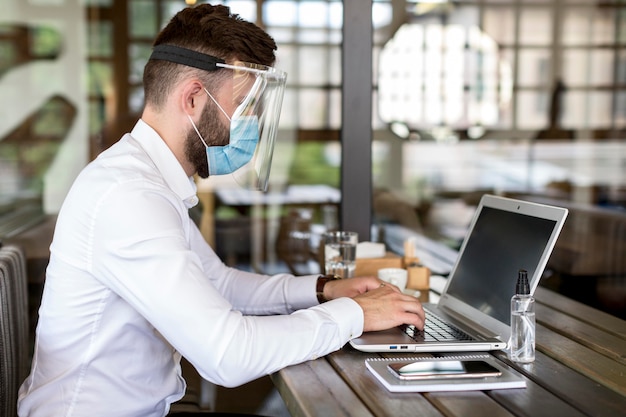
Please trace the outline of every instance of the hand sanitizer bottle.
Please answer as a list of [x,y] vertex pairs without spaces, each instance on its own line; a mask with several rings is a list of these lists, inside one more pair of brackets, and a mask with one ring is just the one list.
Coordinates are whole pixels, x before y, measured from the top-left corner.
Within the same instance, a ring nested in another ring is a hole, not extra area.
[[512,361],[523,363],[529,363],[535,361],[535,308],[534,299],[530,294],[530,289],[526,270],[519,270],[516,288],[516,293],[511,300],[511,333],[509,357]]

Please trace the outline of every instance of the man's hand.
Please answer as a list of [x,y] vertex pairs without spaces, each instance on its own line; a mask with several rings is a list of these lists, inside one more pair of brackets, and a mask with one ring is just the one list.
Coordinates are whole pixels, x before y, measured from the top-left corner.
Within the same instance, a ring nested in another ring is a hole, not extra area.
[[353,298],[358,295],[380,287],[383,281],[371,276],[367,276],[363,277],[360,277],[328,281],[324,287],[324,297],[328,300],[343,297],[348,297]]
[[423,329],[425,316],[421,303],[417,298],[404,294],[395,286],[384,282],[374,277],[359,277],[330,281],[324,287],[324,295],[328,300],[340,297],[351,297],[360,305],[364,313],[364,331],[385,330],[403,324],[415,325],[418,329]]
[[356,296],[354,299],[361,307],[364,313],[364,331],[384,330],[390,328],[403,324],[413,325],[422,330],[424,326],[425,314],[422,306],[419,300],[412,296],[401,293],[398,288],[392,285],[386,283],[378,288]]

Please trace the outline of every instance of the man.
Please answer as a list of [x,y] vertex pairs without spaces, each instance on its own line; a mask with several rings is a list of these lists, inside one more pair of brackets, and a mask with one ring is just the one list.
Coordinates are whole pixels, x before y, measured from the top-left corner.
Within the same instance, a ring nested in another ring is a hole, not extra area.
[[[182,355],[208,380],[227,387],[239,385],[288,366],[333,352],[364,331],[388,328],[405,323],[423,327],[424,315],[420,302],[371,277],[337,280],[314,276],[295,277],[287,274],[266,276],[239,271],[225,266],[206,243],[187,213],[197,202],[192,177],[229,173],[245,165],[259,145],[271,150],[271,125],[280,95],[275,92],[285,80],[279,71],[264,67],[274,63],[275,42],[261,29],[230,14],[227,7],[204,5],[180,11],[157,37],[144,77],[146,105],[141,118],[132,131],[86,167],[70,190],[58,217],[42,301],[31,374],[21,387],[18,405],[20,416],[164,416],[186,390],[179,363]],[[263,172],[257,170],[256,183],[263,188]],[[266,161],[255,160],[256,165],[267,168]]]

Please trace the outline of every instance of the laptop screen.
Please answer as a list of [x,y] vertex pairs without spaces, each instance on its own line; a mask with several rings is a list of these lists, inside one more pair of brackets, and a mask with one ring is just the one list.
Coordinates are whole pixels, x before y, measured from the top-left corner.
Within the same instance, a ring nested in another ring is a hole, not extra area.
[[510,300],[514,293],[519,269],[527,269],[529,278],[533,277],[556,226],[556,221],[488,207],[483,207],[474,225],[471,235],[467,237],[462,255],[456,266],[453,279],[449,282],[447,293],[504,323],[510,324]]

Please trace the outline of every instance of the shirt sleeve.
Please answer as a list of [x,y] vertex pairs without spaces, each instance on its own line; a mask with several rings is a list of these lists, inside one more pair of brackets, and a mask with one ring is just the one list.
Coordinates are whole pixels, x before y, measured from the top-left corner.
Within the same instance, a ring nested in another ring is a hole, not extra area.
[[136,192],[131,188],[117,190],[99,202],[94,215],[92,267],[94,275],[145,318],[170,344],[192,363],[204,378],[222,386],[237,386],[290,365],[325,355],[342,347],[349,340],[362,334],[363,314],[357,303],[347,297],[315,306],[315,276],[295,277],[289,275],[265,276],[238,271],[225,266],[206,244],[200,244],[198,230],[189,219],[186,209],[175,197],[159,190]]
[[315,287],[319,275],[295,276],[288,274],[279,274],[271,276],[258,274],[227,267],[206,242],[195,225],[193,223],[190,230],[192,251],[200,257],[205,273],[224,298],[228,300],[235,309],[245,314],[257,315],[288,314],[300,309],[311,307],[318,304]]

